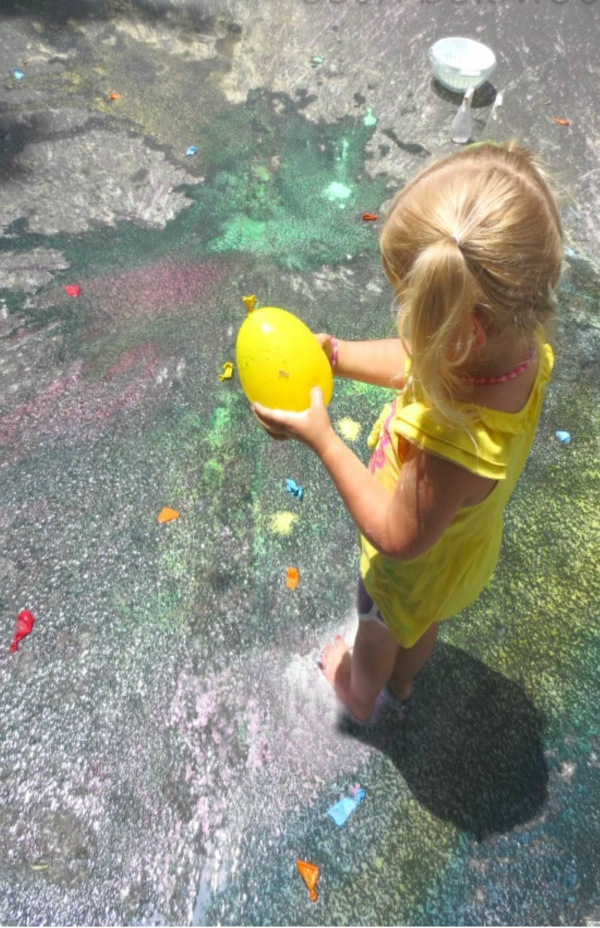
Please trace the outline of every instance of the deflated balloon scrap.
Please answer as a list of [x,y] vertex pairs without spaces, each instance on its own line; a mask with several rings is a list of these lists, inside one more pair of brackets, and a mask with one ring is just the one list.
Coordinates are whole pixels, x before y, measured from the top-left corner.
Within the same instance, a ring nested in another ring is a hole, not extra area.
[[109,92],[109,98],[111,101],[115,101],[121,99],[121,94],[115,92],[111,92],[110,94]]
[[196,154],[198,149],[194,146],[189,146],[186,151],[186,156],[192,156]]
[[319,867],[311,863],[300,860],[297,860],[297,868],[305,883],[309,890],[311,901],[316,902],[318,897],[315,889],[320,875]]
[[297,485],[293,479],[287,478],[286,481],[286,491],[297,498],[300,502],[303,498],[304,492],[302,486]]
[[571,122],[568,118],[552,117],[552,121],[557,124],[563,126],[570,126]]
[[557,430],[555,433],[556,438],[563,444],[569,444],[571,441],[571,434],[567,431],[561,430]]
[[331,817],[338,827],[342,827],[350,816],[355,810],[365,796],[365,791],[362,787],[351,791],[351,794],[343,798],[328,810],[327,814]]
[[158,515],[157,519],[159,523],[165,523],[179,518],[179,512],[175,510],[168,507],[164,507]]
[[378,216],[374,213],[364,212],[362,216],[363,221],[368,222],[374,222],[378,220]]
[[76,297],[80,295],[81,289],[79,285],[66,285],[65,290],[66,294],[72,297]]
[[17,652],[19,643],[22,639],[30,634],[33,628],[35,621],[33,614],[27,610],[22,610],[17,616],[17,630],[10,647],[10,652]]
[[224,380],[228,380],[232,378],[234,369],[234,366],[232,362],[225,362],[223,365],[223,369],[221,374],[219,375],[219,379],[222,383]]
[[16,68],[12,69],[12,71],[14,78],[18,81],[20,81],[24,79],[25,75],[20,69]]
[[286,574],[286,585],[290,590],[294,590],[298,587],[300,578],[298,568],[289,567]]

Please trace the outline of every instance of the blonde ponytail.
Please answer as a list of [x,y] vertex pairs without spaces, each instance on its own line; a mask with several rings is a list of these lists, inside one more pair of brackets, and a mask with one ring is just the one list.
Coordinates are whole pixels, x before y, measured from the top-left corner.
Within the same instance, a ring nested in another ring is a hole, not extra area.
[[419,253],[398,293],[402,309],[401,317],[402,333],[411,347],[412,362],[411,379],[421,384],[426,401],[446,418],[454,418],[454,409],[451,399],[462,391],[458,371],[472,352],[474,338],[472,318],[480,293],[468,268],[455,236],[438,239]]

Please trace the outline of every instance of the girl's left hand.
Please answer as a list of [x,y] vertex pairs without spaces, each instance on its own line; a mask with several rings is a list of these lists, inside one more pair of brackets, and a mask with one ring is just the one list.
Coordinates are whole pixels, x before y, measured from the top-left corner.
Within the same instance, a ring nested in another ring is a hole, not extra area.
[[331,437],[334,434],[324,402],[321,387],[314,387],[311,391],[311,404],[309,408],[301,412],[291,412],[278,409],[271,409],[254,402],[252,406],[253,414],[270,436],[279,440],[284,440],[288,438],[295,438],[306,444],[316,453],[320,455]]

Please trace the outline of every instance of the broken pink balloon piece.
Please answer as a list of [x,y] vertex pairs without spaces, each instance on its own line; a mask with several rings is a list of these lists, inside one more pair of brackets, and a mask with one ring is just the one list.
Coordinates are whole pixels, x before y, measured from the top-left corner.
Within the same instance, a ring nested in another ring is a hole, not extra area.
[[22,610],[17,617],[17,630],[10,648],[11,652],[15,652],[18,651],[18,644],[22,639],[31,633],[35,620],[33,614],[27,610]]

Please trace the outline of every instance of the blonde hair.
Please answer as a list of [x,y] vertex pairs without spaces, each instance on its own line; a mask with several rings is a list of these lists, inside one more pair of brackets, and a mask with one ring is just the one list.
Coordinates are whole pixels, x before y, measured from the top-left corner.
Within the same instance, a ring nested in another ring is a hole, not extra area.
[[556,204],[542,172],[531,152],[513,143],[503,146],[483,142],[434,163],[415,176],[396,196],[390,208],[379,239],[383,263],[399,304],[398,323],[399,336],[408,340],[412,361],[408,389],[419,385],[427,402],[451,423],[464,424],[465,416],[453,401],[465,399],[465,384],[459,373],[474,347],[473,313],[491,337],[513,331],[517,338],[542,326],[546,330],[554,317],[554,290],[560,278],[563,258],[562,228]]

